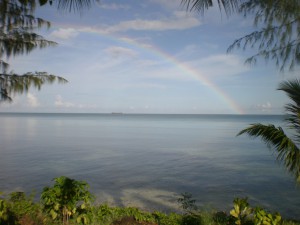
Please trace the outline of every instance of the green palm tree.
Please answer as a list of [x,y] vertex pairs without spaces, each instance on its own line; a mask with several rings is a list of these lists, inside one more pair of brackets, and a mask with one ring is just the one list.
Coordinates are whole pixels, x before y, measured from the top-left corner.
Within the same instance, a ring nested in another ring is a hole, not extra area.
[[247,134],[252,137],[260,137],[269,147],[273,148],[279,162],[283,163],[288,171],[295,177],[296,182],[300,182],[300,151],[298,146],[296,146],[300,144],[300,80],[296,79],[296,80],[282,82],[278,89],[284,91],[288,96],[292,102],[286,105],[285,109],[287,113],[286,118],[287,126],[292,132],[294,134],[292,138],[287,136],[284,131],[281,127],[276,127],[273,125],[264,125],[259,123],[253,124],[245,129],[239,132],[237,135]]

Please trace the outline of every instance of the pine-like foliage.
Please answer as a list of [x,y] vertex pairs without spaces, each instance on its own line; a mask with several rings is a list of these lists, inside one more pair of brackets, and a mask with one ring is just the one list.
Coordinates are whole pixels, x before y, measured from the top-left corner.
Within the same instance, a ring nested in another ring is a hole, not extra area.
[[294,80],[292,81],[288,81],[281,83],[278,90],[284,91],[292,101],[291,103],[287,104],[285,108],[287,113],[286,117],[286,121],[289,127],[295,135],[290,139],[285,133],[281,127],[276,127],[273,125],[253,124],[247,128],[239,132],[238,135],[247,134],[252,137],[260,137],[269,147],[274,148],[277,159],[279,162],[283,162],[288,171],[294,176],[297,182],[300,182],[300,151],[298,147],[300,143],[300,80]]
[[241,11],[245,16],[255,14],[254,25],[257,27],[263,27],[256,31],[237,40],[229,47],[229,51],[236,47],[241,47],[244,49],[247,47],[258,47],[258,53],[255,55],[248,58],[246,62],[255,63],[258,57],[262,57],[267,60],[274,60],[276,64],[282,71],[286,67],[293,69],[295,65],[300,65],[300,0],[265,0],[261,1],[255,0],[251,0],[241,5]]
[[13,56],[25,54],[29,53],[33,50],[39,48],[43,48],[56,45],[56,43],[45,39],[41,36],[34,32],[34,30],[43,27],[50,27],[50,22],[44,20],[40,18],[37,18],[33,15],[36,4],[35,0],[1,0],[0,3],[0,101],[12,101],[11,94],[14,93],[22,93],[27,91],[31,87],[37,87],[39,90],[44,83],[52,83],[56,80],[59,82],[67,82],[64,78],[48,74],[44,72],[27,73],[22,75],[16,74],[8,71],[9,65],[5,60]]
[[257,62],[257,59],[261,57],[266,60],[272,60],[282,71],[286,68],[293,69],[296,65],[300,65],[300,0],[217,0],[182,0],[183,4],[187,5],[188,9],[193,9],[202,12],[216,4],[218,5],[221,11],[224,10],[227,15],[233,12],[241,13],[246,17],[254,17],[253,25],[258,29],[254,32],[253,32],[235,40],[228,48],[228,53],[234,49],[241,48],[244,50],[247,48],[257,48],[257,53],[248,58],[245,62],[253,64]]
[[11,95],[12,93],[17,94],[22,94],[28,92],[28,90],[32,87],[36,88],[39,90],[41,89],[42,85],[47,84],[51,84],[57,81],[60,83],[64,83],[68,81],[64,79],[64,78],[50,74],[46,72],[29,72],[22,75],[15,74],[11,72],[12,73],[6,74],[0,74],[0,82],[1,86],[0,93],[0,102],[2,101],[11,102],[12,100]]

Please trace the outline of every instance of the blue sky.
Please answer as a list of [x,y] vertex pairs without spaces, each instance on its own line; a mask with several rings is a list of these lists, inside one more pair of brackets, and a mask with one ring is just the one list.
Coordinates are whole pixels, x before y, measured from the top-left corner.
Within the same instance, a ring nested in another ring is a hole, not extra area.
[[236,50],[226,55],[226,48],[237,38],[251,32],[253,28],[251,18],[246,19],[237,15],[229,17],[220,14],[217,8],[210,9],[203,17],[197,13],[187,12],[180,4],[180,0],[104,1],[81,13],[58,12],[54,7],[43,7],[38,9],[37,15],[52,22],[51,29],[38,31],[46,38],[58,42],[57,46],[34,51],[29,54],[8,59],[14,72],[23,73],[30,71],[45,71],[66,78],[70,83],[47,85],[43,86],[41,91],[31,89],[27,94],[14,96],[13,103],[0,105],[0,112],[65,112],[108,113],[113,112],[136,113],[180,113],[273,114],[283,113],[283,106],[288,100],[284,93],[276,90],[281,81],[292,78],[296,72],[280,73],[272,62],[266,64],[263,59],[256,66],[244,65],[245,58],[255,52],[249,48],[245,51]]

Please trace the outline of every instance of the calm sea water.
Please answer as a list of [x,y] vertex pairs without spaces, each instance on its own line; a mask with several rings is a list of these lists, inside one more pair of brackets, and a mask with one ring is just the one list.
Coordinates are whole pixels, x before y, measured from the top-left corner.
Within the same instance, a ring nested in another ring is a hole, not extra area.
[[88,182],[92,191],[97,197],[97,201],[118,205],[136,206],[151,210],[157,209],[167,212],[178,209],[177,199],[179,194],[185,192],[192,193],[200,206],[228,210],[232,205],[232,200],[236,197],[248,197],[251,204],[264,206],[271,210],[279,211],[282,215],[292,218],[299,218],[300,204],[300,189],[296,186],[292,177],[275,161],[275,157],[269,149],[258,139],[253,140],[246,136],[235,137],[239,131],[252,123],[258,122],[269,124],[283,125],[283,116],[233,115],[144,115],[82,114],[11,114],[1,113],[0,118],[0,190],[7,192],[20,190],[30,192],[34,190],[39,194],[45,186],[53,184],[51,179],[63,175]]

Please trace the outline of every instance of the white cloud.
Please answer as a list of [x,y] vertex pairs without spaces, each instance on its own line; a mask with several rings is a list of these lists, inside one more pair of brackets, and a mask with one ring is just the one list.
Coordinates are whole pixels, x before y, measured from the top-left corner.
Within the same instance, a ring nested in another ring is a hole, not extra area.
[[26,97],[27,97],[27,100],[26,101],[29,106],[34,108],[39,106],[40,105],[36,96],[30,93],[28,93]]
[[181,19],[190,18],[194,18],[191,14],[186,12],[187,11],[174,11],[174,14],[176,18]]
[[142,47],[148,48],[152,48],[153,46],[147,42],[151,41],[151,39],[146,37],[140,38],[136,38],[124,37],[120,37],[120,41],[123,41],[134,45],[137,44]]
[[149,0],[152,2],[161,6],[165,7],[166,9],[173,10],[173,11],[179,8],[182,8],[182,6],[178,0],[178,2],[174,1],[166,0]]
[[129,5],[119,4],[114,3],[108,4],[103,4],[101,3],[99,4],[100,8],[111,10],[126,10],[130,9],[130,6]]
[[129,57],[133,57],[137,56],[138,53],[135,51],[131,49],[118,46],[113,46],[109,47],[104,50],[105,52],[113,57],[118,57],[122,56]]
[[265,112],[266,111],[270,111],[272,108],[272,106],[270,102],[266,102],[268,103],[258,104],[257,104],[255,108],[261,111]]
[[57,94],[56,99],[54,104],[56,107],[69,108],[75,107],[75,104],[73,103],[64,101],[60,95],[58,95]]
[[55,38],[62,39],[67,40],[65,39],[70,39],[76,37],[78,34],[79,36],[79,31],[75,30],[77,29],[71,28],[60,28],[57,30],[53,31],[50,35],[50,37]]
[[193,61],[187,63],[196,71],[199,71],[201,74],[211,78],[220,77],[230,76],[239,74],[248,71],[249,69],[246,65],[245,67],[243,60],[239,57],[235,55],[217,54],[216,55],[212,55],[208,57]]
[[145,89],[166,89],[166,86],[161,84],[151,83],[124,83],[126,84],[122,84],[117,87],[119,89],[123,88],[128,89],[136,88]]
[[73,108],[80,109],[94,109],[98,107],[95,105],[90,105],[74,103],[66,101],[64,101],[61,95],[57,95],[55,100],[54,105],[59,108],[68,108],[68,109],[72,108],[75,109]]
[[175,30],[183,30],[192,28],[201,25],[201,22],[197,18],[189,16],[188,15],[181,12],[175,12],[173,17],[168,19],[156,20],[144,20],[140,19],[124,21],[119,23],[119,24],[108,27],[105,31],[109,33],[120,32],[129,31],[127,30],[148,31],[154,31]]
[[[205,58],[201,58],[197,60],[192,60],[190,61],[182,59],[183,60],[168,60],[164,61],[144,60],[140,60],[135,64],[139,66],[141,72],[143,70],[143,77],[158,79],[169,80],[179,80],[184,81],[205,80],[207,79],[212,81],[216,79],[226,79],[231,76],[233,78],[242,73],[248,71],[249,68],[245,66],[242,60],[238,56],[232,55],[226,55],[218,54]],[[191,52],[191,57],[196,54],[191,50],[184,50],[187,55],[189,51]]]
[[2,102],[0,103],[1,105],[0,109],[7,108],[7,109],[17,107],[19,104],[20,106],[20,96],[13,96],[15,95],[11,96],[13,100],[12,102]]
[[201,62],[204,64],[217,64],[215,65],[221,64],[225,64],[231,66],[235,66],[241,63],[241,61],[238,57],[234,55],[220,54],[215,54],[217,55],[212,55],[208,57],[202,59]]

